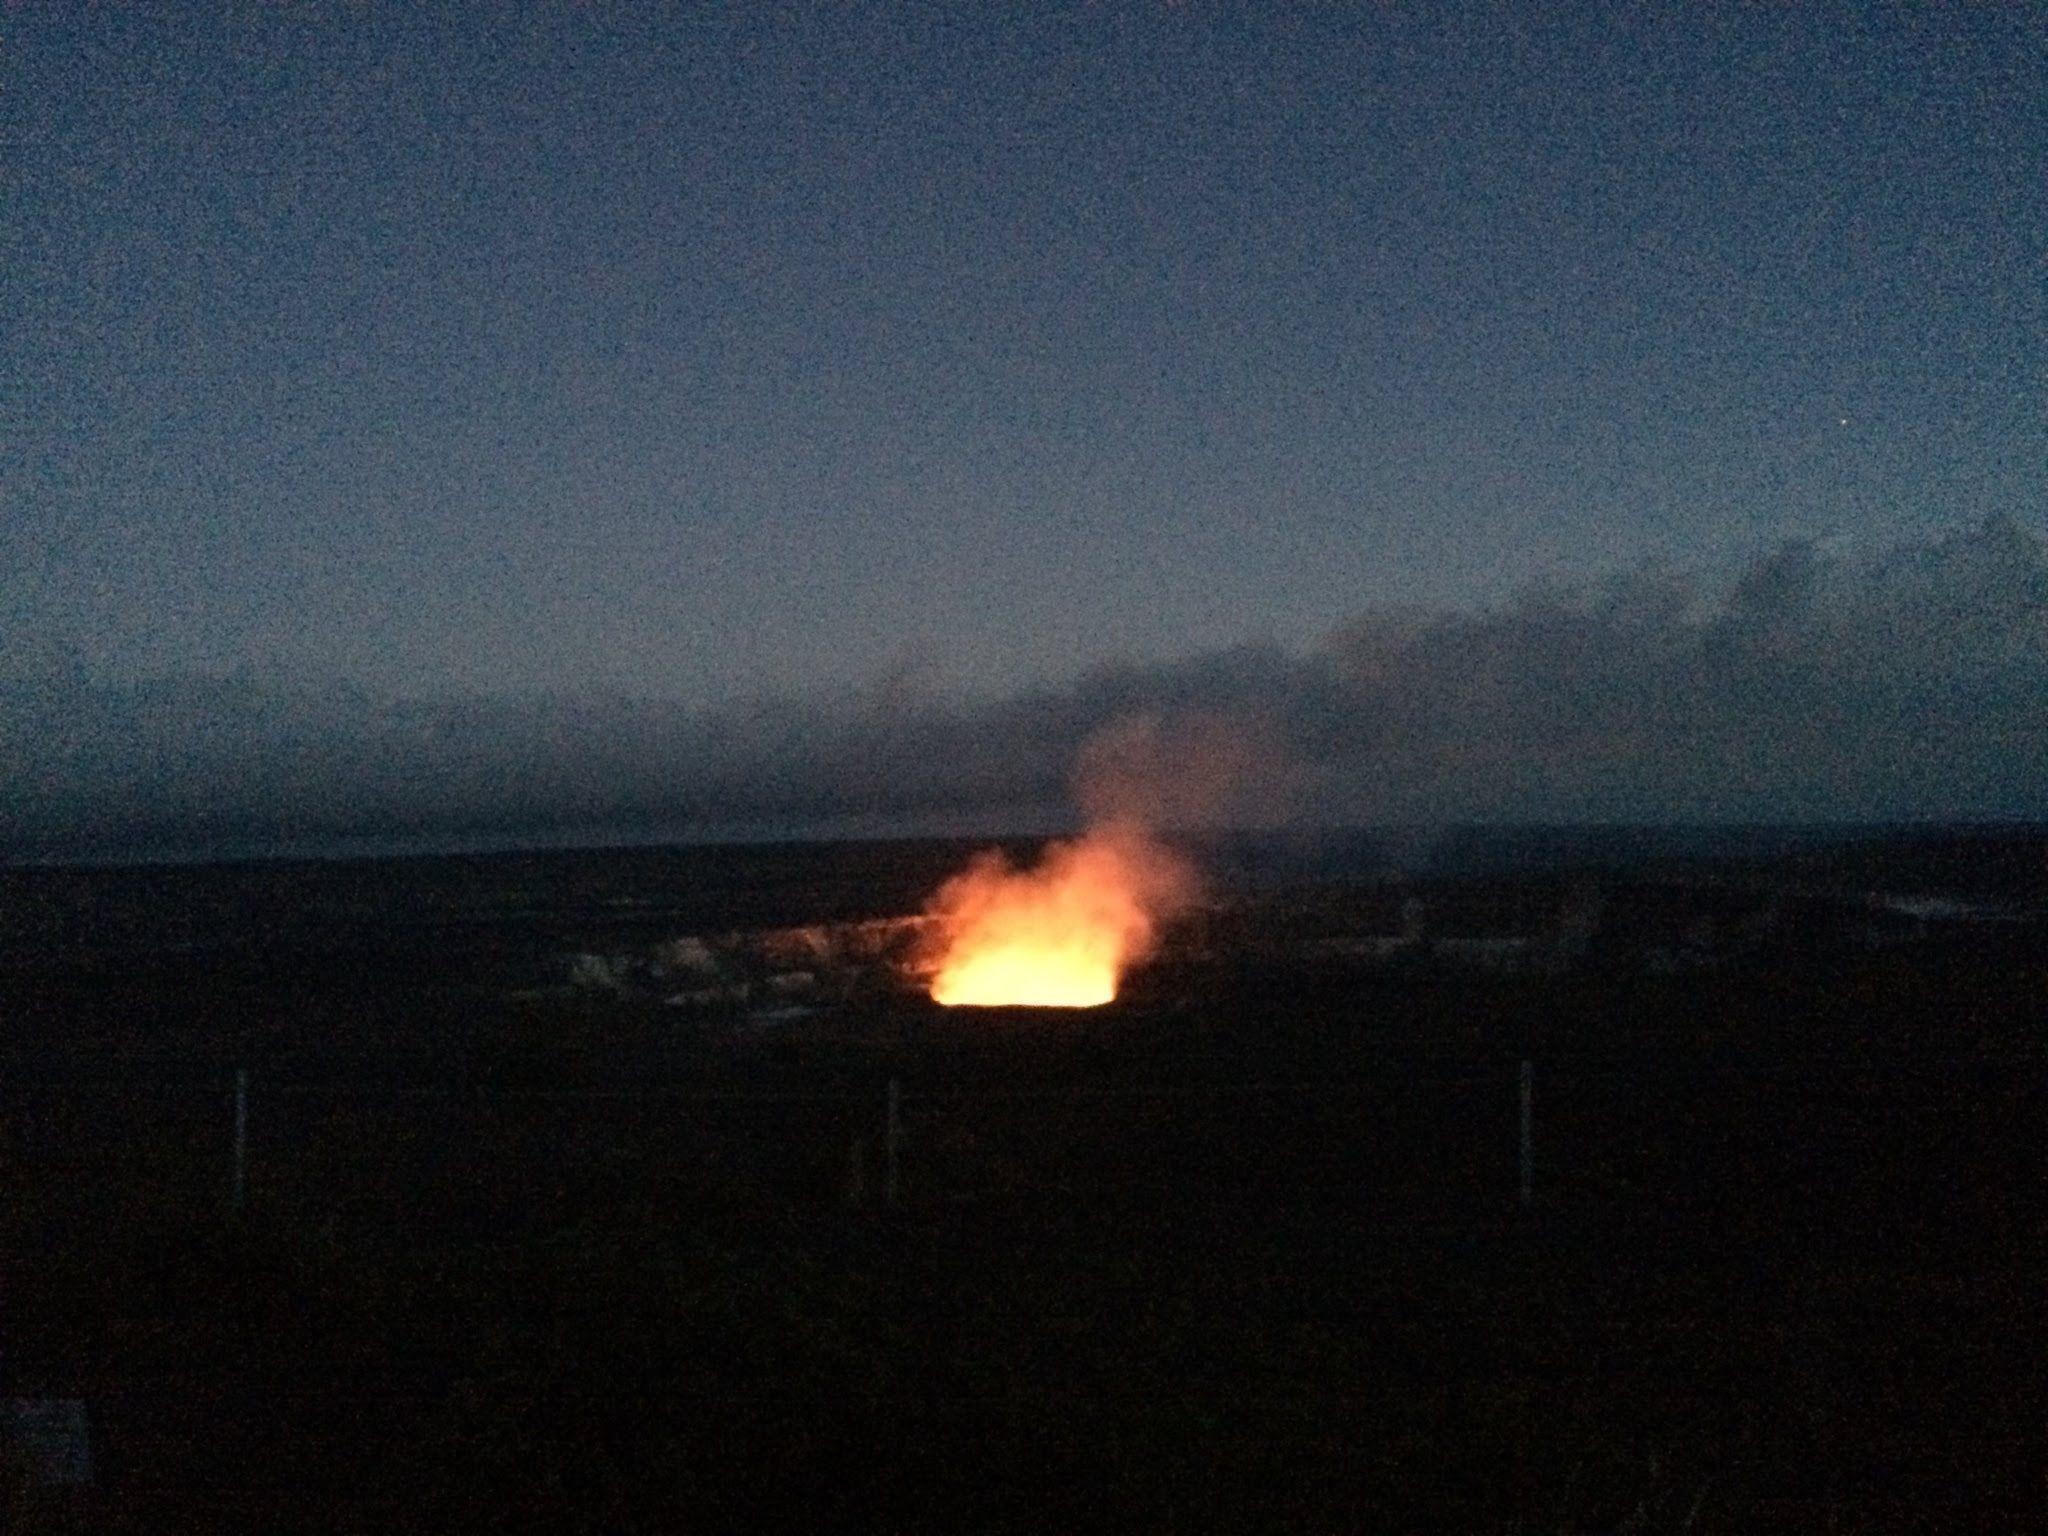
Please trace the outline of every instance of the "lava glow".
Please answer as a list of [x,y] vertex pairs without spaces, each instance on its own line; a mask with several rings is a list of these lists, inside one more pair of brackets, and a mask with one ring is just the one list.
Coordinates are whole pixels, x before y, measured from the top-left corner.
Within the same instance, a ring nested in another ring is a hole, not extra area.
[[929,907],[937,936],[931,954],[931,996],[943,1005],[1094,1007],[1112,1001],[1125,970],[1152,950],[1160,924],[1189,903],[1197,889],[1194,872],[1185,861],[1132,825],[1118,824],[1093,830],[1079,840],[1050,845],[1037,867],[1017,870],[1000,853],[984,853],[940,889]]

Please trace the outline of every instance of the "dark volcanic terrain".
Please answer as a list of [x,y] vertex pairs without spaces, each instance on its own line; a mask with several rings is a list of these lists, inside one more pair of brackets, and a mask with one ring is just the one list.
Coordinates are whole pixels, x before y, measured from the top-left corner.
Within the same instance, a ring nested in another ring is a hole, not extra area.
[[[966,847],[891,843],[0,873],[0,1397],[82,1399],[94,1434],[90,1487],[43,1487],[19,1447],[9,1468],[7,1528],[119,1530],[1769,1530],[2022,1529],[2043,1509],[2043,1131],[2048,1128],[2048,837],[2029,830],[1891,834],[1538,834],[1392,842],[1212,846],[1212,897],[1104,1010],[940,1011],[901,972],[908,920]],[[235,1071],[250,1079],[245,1201],[230,1208]],[[1521,1064],[1533,1073],[1529,1201],[1522,1201]]]

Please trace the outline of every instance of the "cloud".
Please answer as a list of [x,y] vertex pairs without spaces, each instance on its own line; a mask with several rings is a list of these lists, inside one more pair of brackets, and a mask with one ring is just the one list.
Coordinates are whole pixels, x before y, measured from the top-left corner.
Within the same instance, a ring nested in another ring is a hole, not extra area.
[[276,690],[246,678],[173,678],[119,686],[59,676],[0,683],[0,849],[26,857],[303,844],[338,838],[533,837],[580,829],[676,834],[1042,819],[1066,803],[1075,772],[1092,811],[1137,793],[1166,821],[1433,823],[1467,820],[1769,820],[2048,816],[2048,545],[2014,519],[1867,556],[1791,542],[1758,558],[1723,592],[1676,572],[1638,572],[1579,590],[1535,588],[1504,608],[1480,612],[1365,611],[1307,652],[1251,647],[1095,671],[1070,684],[988,701],[937,698],[900,679],[846,699],[760,700],[709,711],[606,695],[390,699],[352,688]]

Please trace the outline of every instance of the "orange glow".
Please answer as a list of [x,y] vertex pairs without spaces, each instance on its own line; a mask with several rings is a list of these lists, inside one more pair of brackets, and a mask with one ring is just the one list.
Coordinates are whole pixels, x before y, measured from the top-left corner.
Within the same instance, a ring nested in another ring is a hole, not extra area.
[[1091,1007],[1113,1001],[1125,970],[1153,950],[1159,926],[1194,899],[1197,882],[1191,866],[1132,824],[1095,828],[1079,840],[1051,844],[1036,867],[1016,870],[1000,853],[984,853],[941,887],[928,908],[936,935],[928,959],[931,969],[930,995],[941,1005]]

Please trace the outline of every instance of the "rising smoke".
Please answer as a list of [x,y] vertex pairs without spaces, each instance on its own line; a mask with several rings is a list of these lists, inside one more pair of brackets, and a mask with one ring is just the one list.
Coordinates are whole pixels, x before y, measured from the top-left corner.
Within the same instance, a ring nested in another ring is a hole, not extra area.
[[943,1004],[1093,1006],[1113,1000],[1127,970],[1153,954],[1164,927],[1199,901],[1203,883],[1194,862],[1171,842],[1165,829],[1215,825],[1269,799],[1284,781],[1284,757],[1254,721],[1201,709],[1171,717],[1149,712],[1117,720],[1093,735],[1077,753],[1073,794],[1086,823],[1079,837],[1051,842],[1030,867],[1013,867],[1000,851],[984,852],[942,886],[927,907],[926,949],[920,958],[934,999]]

